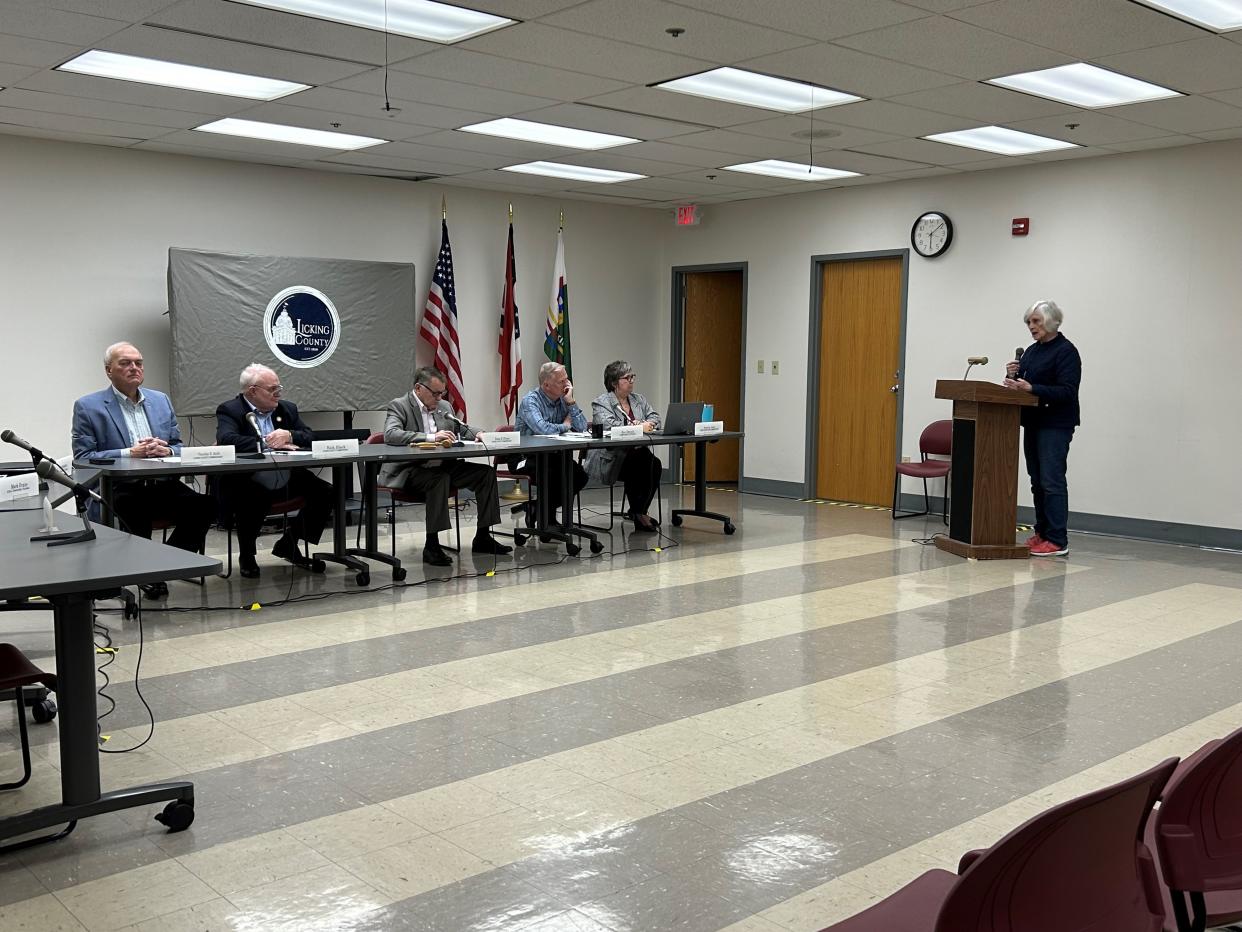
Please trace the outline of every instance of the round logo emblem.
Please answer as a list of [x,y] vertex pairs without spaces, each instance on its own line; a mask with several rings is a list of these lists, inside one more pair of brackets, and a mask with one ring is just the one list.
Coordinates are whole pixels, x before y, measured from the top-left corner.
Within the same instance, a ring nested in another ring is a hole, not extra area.
[[294,286],[281,291],[272,298],[266,309],[263,321],[263,331],[268,346],[280,360],[295,368],[311,368],[325,362],[337,348],[340,334],[340,322],[338,312],[329,298],[318,290],[305,286]]

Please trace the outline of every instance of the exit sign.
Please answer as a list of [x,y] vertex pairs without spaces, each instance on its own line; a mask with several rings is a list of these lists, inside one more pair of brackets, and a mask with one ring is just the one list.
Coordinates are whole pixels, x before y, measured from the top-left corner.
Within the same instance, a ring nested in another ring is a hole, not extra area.
[[679,227],[690,226],[698,226],[701,220],[701,213],[697,205],[678,205],[675,210],[675,225]]

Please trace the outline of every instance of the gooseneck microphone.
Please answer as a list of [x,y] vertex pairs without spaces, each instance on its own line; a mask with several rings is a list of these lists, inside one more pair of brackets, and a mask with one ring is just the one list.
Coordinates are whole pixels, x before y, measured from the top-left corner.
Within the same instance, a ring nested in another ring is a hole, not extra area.
[[967,367],[963,376],[963,380],[967,378],[972,367],[976,365],[986,365],[989,360],[987,356],[972,356],[967,358]]
[[63,472],[54,462],[44,459],[37,464],[36,471],[39,477],[45,480],[59,484],[73,491],[76,496],[93,498],[97,502],[102,502],[102,498],[96,493],[81,483],[75,480]]

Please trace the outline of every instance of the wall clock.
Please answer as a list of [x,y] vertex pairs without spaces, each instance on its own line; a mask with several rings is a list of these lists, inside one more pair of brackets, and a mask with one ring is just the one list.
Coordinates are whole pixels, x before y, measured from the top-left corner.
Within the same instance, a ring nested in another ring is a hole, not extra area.
[[953,237],[953,228],[951,220],[945,213],[938,211],[928,211],[919,216],[914,222],[910,236],[912,246],[917,253],[925,258],[933,258],[942,255],[951,245]]

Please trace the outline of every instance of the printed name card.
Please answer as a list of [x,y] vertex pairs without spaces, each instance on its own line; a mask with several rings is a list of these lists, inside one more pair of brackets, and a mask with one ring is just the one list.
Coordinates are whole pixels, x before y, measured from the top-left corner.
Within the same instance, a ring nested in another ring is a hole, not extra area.
[[231,464],[235,462],[235,447],[231,445],[219,445],[217,446],[202,446],[196,447],[186,446],[182,447],[181,456],[181,462],[186,465],[214,465]]
[[330,440],[312,440],[312,457],[353,456],[359,454],[359,442],[357,438]]
[[486,448],[491,449],[502,447],[515,447],[521,444],[521,434],[517,431],[504,431],[492,432],[479,432],[476,437]]
[[10,501],[39,495],[39,477],[35,472],[7,477],[0,479],[0,501]]
[[719,435],[724,432],[724,425],[723,421],[713,421],[709,422],[700,422],[695,424],[694,434],[697,436],[706,436]]
[[642,439],[645,435],[642,425],[631,425],[619,426],[621,425],[612,427],[610,435],[612,440],[633,440]]

